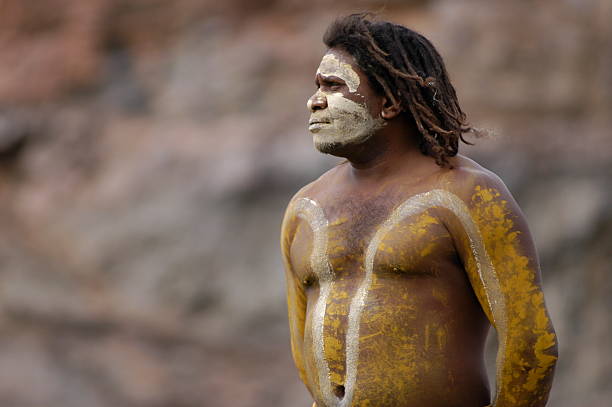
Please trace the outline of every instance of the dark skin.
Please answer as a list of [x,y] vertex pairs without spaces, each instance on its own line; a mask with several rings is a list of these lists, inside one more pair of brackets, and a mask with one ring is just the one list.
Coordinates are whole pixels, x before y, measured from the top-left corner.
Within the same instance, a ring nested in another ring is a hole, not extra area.
[[[419,135],[410,117],[373,89],[350,55],[340,49],[327,51],[352,66],[361,81],[357,92],[351,92],[342,76],[319,72],[316,79],[319,90],[308,103],[312,113],[326,111],[334,93],[366,106],[372,117],[385,119],[386,124],[364,142],[339,144],[332,154],[348,159],[299,191],[289,205],[283,224],[282,243],[286,271],[293,354],[300,375],[319,407],[341,406],[346,396],[351,406],[486,406],[492,401],[482,356],[488,329],[493,324],[500,338],[495,406],[545,406],[556,358],[556,338],[543,300],[536,252],[523,215],[502,182],[495,175],[463,156],[449,158],[452,168],[440,168],[431,157],[422,154],[418,146]],[[304,199],[317,204],[327,223],[324,229],[294,208]],[[353,315],[357,322],[358,363],[353,365],[347,359]],[[362,288],[367,292],[361,309],[352,302]],[[316,264],[328,264],[331,277],[325,279]],[[324,233],[327,243],[324,250],[315,242]],[[401,217],[394,217],[405,202],[408,209]],[[370,269],[367,254],[371,245],[374,249]],[[354,384],[350,384],[350,369],[356,371]],[[313,264],[313,253],[323,261]],[[442,198],[430,198],[432,190]],[[322,345],[317,345],[317,335],[321,335]],[[325,365],[316,358],[319,351]]]

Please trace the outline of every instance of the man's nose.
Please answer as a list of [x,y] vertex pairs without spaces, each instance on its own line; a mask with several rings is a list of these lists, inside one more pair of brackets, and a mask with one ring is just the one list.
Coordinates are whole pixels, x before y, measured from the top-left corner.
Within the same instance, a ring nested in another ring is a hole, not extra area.
[[325,109],[327,106],[327,101],[325,95],[324,95],[320,92],[316,92],[315,94],[311,96],[307,102],[307,108],[312,112],[316,111],[317,110]]

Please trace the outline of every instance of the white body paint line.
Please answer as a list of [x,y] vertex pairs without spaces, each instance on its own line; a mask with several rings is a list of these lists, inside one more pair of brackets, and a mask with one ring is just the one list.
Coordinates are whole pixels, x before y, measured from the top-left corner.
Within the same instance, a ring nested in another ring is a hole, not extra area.
[[333,272],[329,264],[327,242],[327,230],[328,222],[321,207],[313,200],[304,197],[297,203],[295,209],[310,225],[313,231],[314,239],[311,261],[312,268],[320,280],[320,294],[315,309],[312,324],[312,331],[319,382],[319,391],[327,407],[350,407],[355,393],[359,363],[359,347],[361,314],[366,303],[373,276],[375,255],[385,235],[406,218],[436,207],[443,208],[451,211],[461,223],[468,237],[472,254],[476,263],[478,275],[485,289],[486,301],[498,330],[505,330],[506,320],[500,284],[478,228],[470,215],[469,209],[459,197],[445,190],[437,189],[413,196],[398,206],[379,228],[367,247],[365,255],[365,275],[352,300],[349,310],[346,343],[346,364],[345,395],[341,400],[332,392],[329,368],[325,359],[323,334],[325,318],[326,303],[333,284]]
[[333,275],[328,258],[328,222],[322,209],[314,200],[303,198],[296,202],[294,210],[297,212],[297,216],[305,220],[312,229],[313,237],[313,246],[310,261],[312,272],[318,277],[320,290],[318,299],[313,309],[312,331],[313,347],[318,376],[319,391],[326,405],[332,406],[336,404],[337,400],[336,396],[332,393],[329,368],[325,358],[324,339],[324,322],[327,300],[333,285]]

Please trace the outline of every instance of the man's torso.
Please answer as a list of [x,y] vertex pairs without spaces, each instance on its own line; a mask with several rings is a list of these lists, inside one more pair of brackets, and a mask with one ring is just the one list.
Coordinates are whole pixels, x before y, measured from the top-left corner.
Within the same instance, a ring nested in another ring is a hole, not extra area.
[[330,180],[313,184],[294,204],[295,228],[290,249],[290,261],[296,277],[303,284],[307,299],[304,341],[304,356],[308,385],[319,406],[419,406],[486,405],[490,395],[481,356],[488,325],[455,249],[455,241],[446,224],[449,217],[457,216],[451,204],[439,204],[446,198],[450,203],[459,198],[450,191],[450,178],[437,176],[413,183],[394,181],[363,190],[354,190]]

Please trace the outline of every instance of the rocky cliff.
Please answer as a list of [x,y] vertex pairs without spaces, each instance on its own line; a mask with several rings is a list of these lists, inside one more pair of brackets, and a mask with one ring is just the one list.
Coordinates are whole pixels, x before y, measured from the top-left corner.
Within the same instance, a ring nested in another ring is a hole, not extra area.
[[184,406],[239,407],[308,406],[308,395],[299,382],[290,358],[278,237],[281,216],[288,199],[301,186],[337,162],[313,151],[306,127],[305,101],[313,90],[313,73],[324,50],[320,37],[333,16],[366,8],[426,34],[440,49],[471,122],[496,134],[462,150],[503,177],[527,215],[540,252],[547,300],[560,340],[561,354],[550,406],[604,405],[612,399],[612,326],[611,322],[612,199],[612,2],[607,0],[425,1],[230,0],[223,2],[188,0],[5,0],[0,3],[0,381],[0,405],[13,407]]

